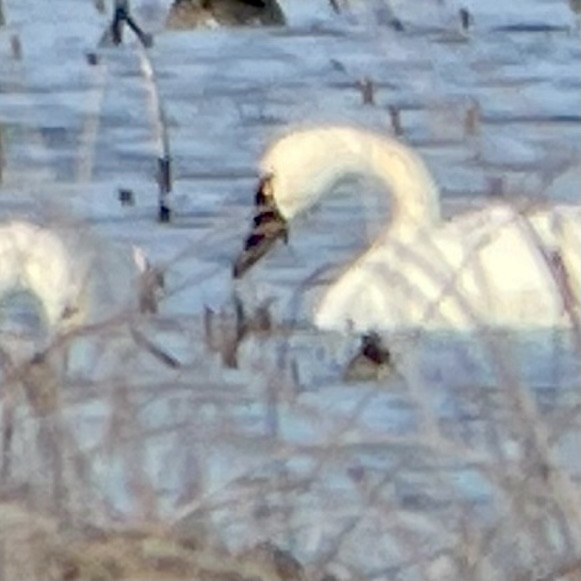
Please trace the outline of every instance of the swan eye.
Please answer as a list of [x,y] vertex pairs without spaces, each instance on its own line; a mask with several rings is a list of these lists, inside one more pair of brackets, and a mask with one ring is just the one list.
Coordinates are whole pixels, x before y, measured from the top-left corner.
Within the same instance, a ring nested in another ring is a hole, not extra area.
[[255,205],[257,206],[274,204],[274,189],[273,185],[274,175],[272,174],[268,174],[261,177],[259,181],[255,197]]

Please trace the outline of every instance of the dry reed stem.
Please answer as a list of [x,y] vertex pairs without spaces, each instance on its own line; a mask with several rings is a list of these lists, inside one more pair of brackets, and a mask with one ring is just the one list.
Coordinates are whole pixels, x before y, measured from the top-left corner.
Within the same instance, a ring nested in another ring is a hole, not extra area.
[[81,184],[90,183],[94,175],[97,143],[101,122],[101,113],[103,109],[107,85],[107,66],[101,63],[97,63],[92,67],[96,72],[95,88],[92,92],[90,99],[92,103],[91,110],[84,121],[82,130],[80,135],[76,168],[76,182]]

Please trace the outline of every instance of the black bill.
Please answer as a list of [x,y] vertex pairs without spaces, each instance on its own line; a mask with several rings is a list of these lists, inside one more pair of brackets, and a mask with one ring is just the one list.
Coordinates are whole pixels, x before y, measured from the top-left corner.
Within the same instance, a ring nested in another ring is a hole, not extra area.
[[251,232],[245,240],[244,247],[233,266],[233,278],[240,278],[273,247],[278,238],[282,238],[286,244],[288,237],[287,222],[281,214],[273,197],[271,183],[272,178],[268,176],[261,179],[255,197],[255,210]]

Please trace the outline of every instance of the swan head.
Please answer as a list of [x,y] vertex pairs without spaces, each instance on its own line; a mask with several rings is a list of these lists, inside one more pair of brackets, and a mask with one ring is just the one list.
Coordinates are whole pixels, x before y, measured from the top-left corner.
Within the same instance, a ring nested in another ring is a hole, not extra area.
[[353,127],[329,126],[292,131],[269,147],[260,161],[261,178],[256,196],[252,230],[246,241],[241,255],[234,265],[234,276],[239,277],[263,256],[267,253],[277,239],[286,236],[288,222],[314,205],[344,179],[353,177],[374,178],[383,183],[390,196],[391,228],[407,232],[439,222],[439,199],[438,190],[425,164],[413,150],[394,139]]
[[286,242],[288,235],[287,222],[279,209],[274,195],[273,182],[274,178],[273,174],[267,174],[260,179],[255,196],[253,217],[251,230],[244,243],[243,249],[236,260],[233,267],[233,274],[235,278],[239,278],[266,254],[280,237]]
[[286,242],[288,235],[288,224],[294,217],[307,210],[349,169],[349,159],[344,159],[340,152],[334,157],[326,142],[327,137],[324,132],[314,131],[305,131],[290,134],[277,141],[264,155],[260,164],[260,177],[255,196],[251,230],[245,241],[242,252],[234,263],[233,272],[235,278],[239,278],[265,255],[269,252],[279,238]]

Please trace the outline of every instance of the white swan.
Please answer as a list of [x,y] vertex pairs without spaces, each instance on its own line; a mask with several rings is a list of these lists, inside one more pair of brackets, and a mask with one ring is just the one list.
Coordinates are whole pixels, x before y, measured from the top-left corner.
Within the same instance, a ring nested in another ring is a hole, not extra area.
[[[180,363],[147,337],[140,327],[141,318],[133,318],[134,314],[156,311],[161,273],[150,265],[140,247],[130,247],[130,252],[116,244],[100,244],[76,225],[67,227],[64,223],[50,227],[23,220],[0,223],[0,382],[10,391],[12,385],[22,390],[34,415],[38,417],[50,416],[60,409],[63,373],[88,375],[94,381],[101,365],[107,368],[120,356],[125,370],[127,349],[148,354],[166,367],[176,368]],[[6,423],[1,444],[6,458],[12,453],[10,439],[5,435],[15,430],[11,414],[3,418]],[[88,335],[74,332],[85,329],[94,331]],[[110,370],[106,368],[105,377],[110,378]],[[105,345],[108,356],[103,358]],[[69,341],[69,332],[75,340]]]
[[[377,176],[391,193],[391,219],[372,247],[350,265],[324,295],[315,309],[314,322],[319,328],[362,331],[410,328],[471,329],[482,325],[523,329],[567,325],[569,320],[563,284],[565,280],[576,305],[580,298],[580,248],[581,214],[578,207],[560,207],[538,212],[529,219],[506,204],[495,203],[482,210],[463,214],[445,222],[440,217],[438,188],[420,157],[410,148],[395,140],[359,129],[347,127],[329,127],[295,131],[277,141],[267,150],[260,163],[262,178],[256,201],[258,208],[253,230],[234,268],[234,276],[240,276],[266,252],[276,238],[286,234],[286,222],[311,206],[339,180],[351,174]],[[564,273],[561,279],[555,273],[560,269]]]
[[[132,256],[125,258],[124,274],[107,264],[100,264],[104,249],[82,240],[77,236],[23,220],[17,220],[0,224],[0,298],[16,290],[27,291],[37,298],[42,307],[46,326],[53,333],[63,332],[79,326],[91,318],[98,319],[97,310],[108,308],[100,304],[101,300],[119,309],[126,304],[134,303],[134,310],[152,310],[152,299],[148,301],[148,288],[157,283],[155,271],[148,263],[142,250],[134,246]],[[117,248],[113,256],[108,256],[118,263],[124,262]],[[117,280],[122,274],[126,280]]]

